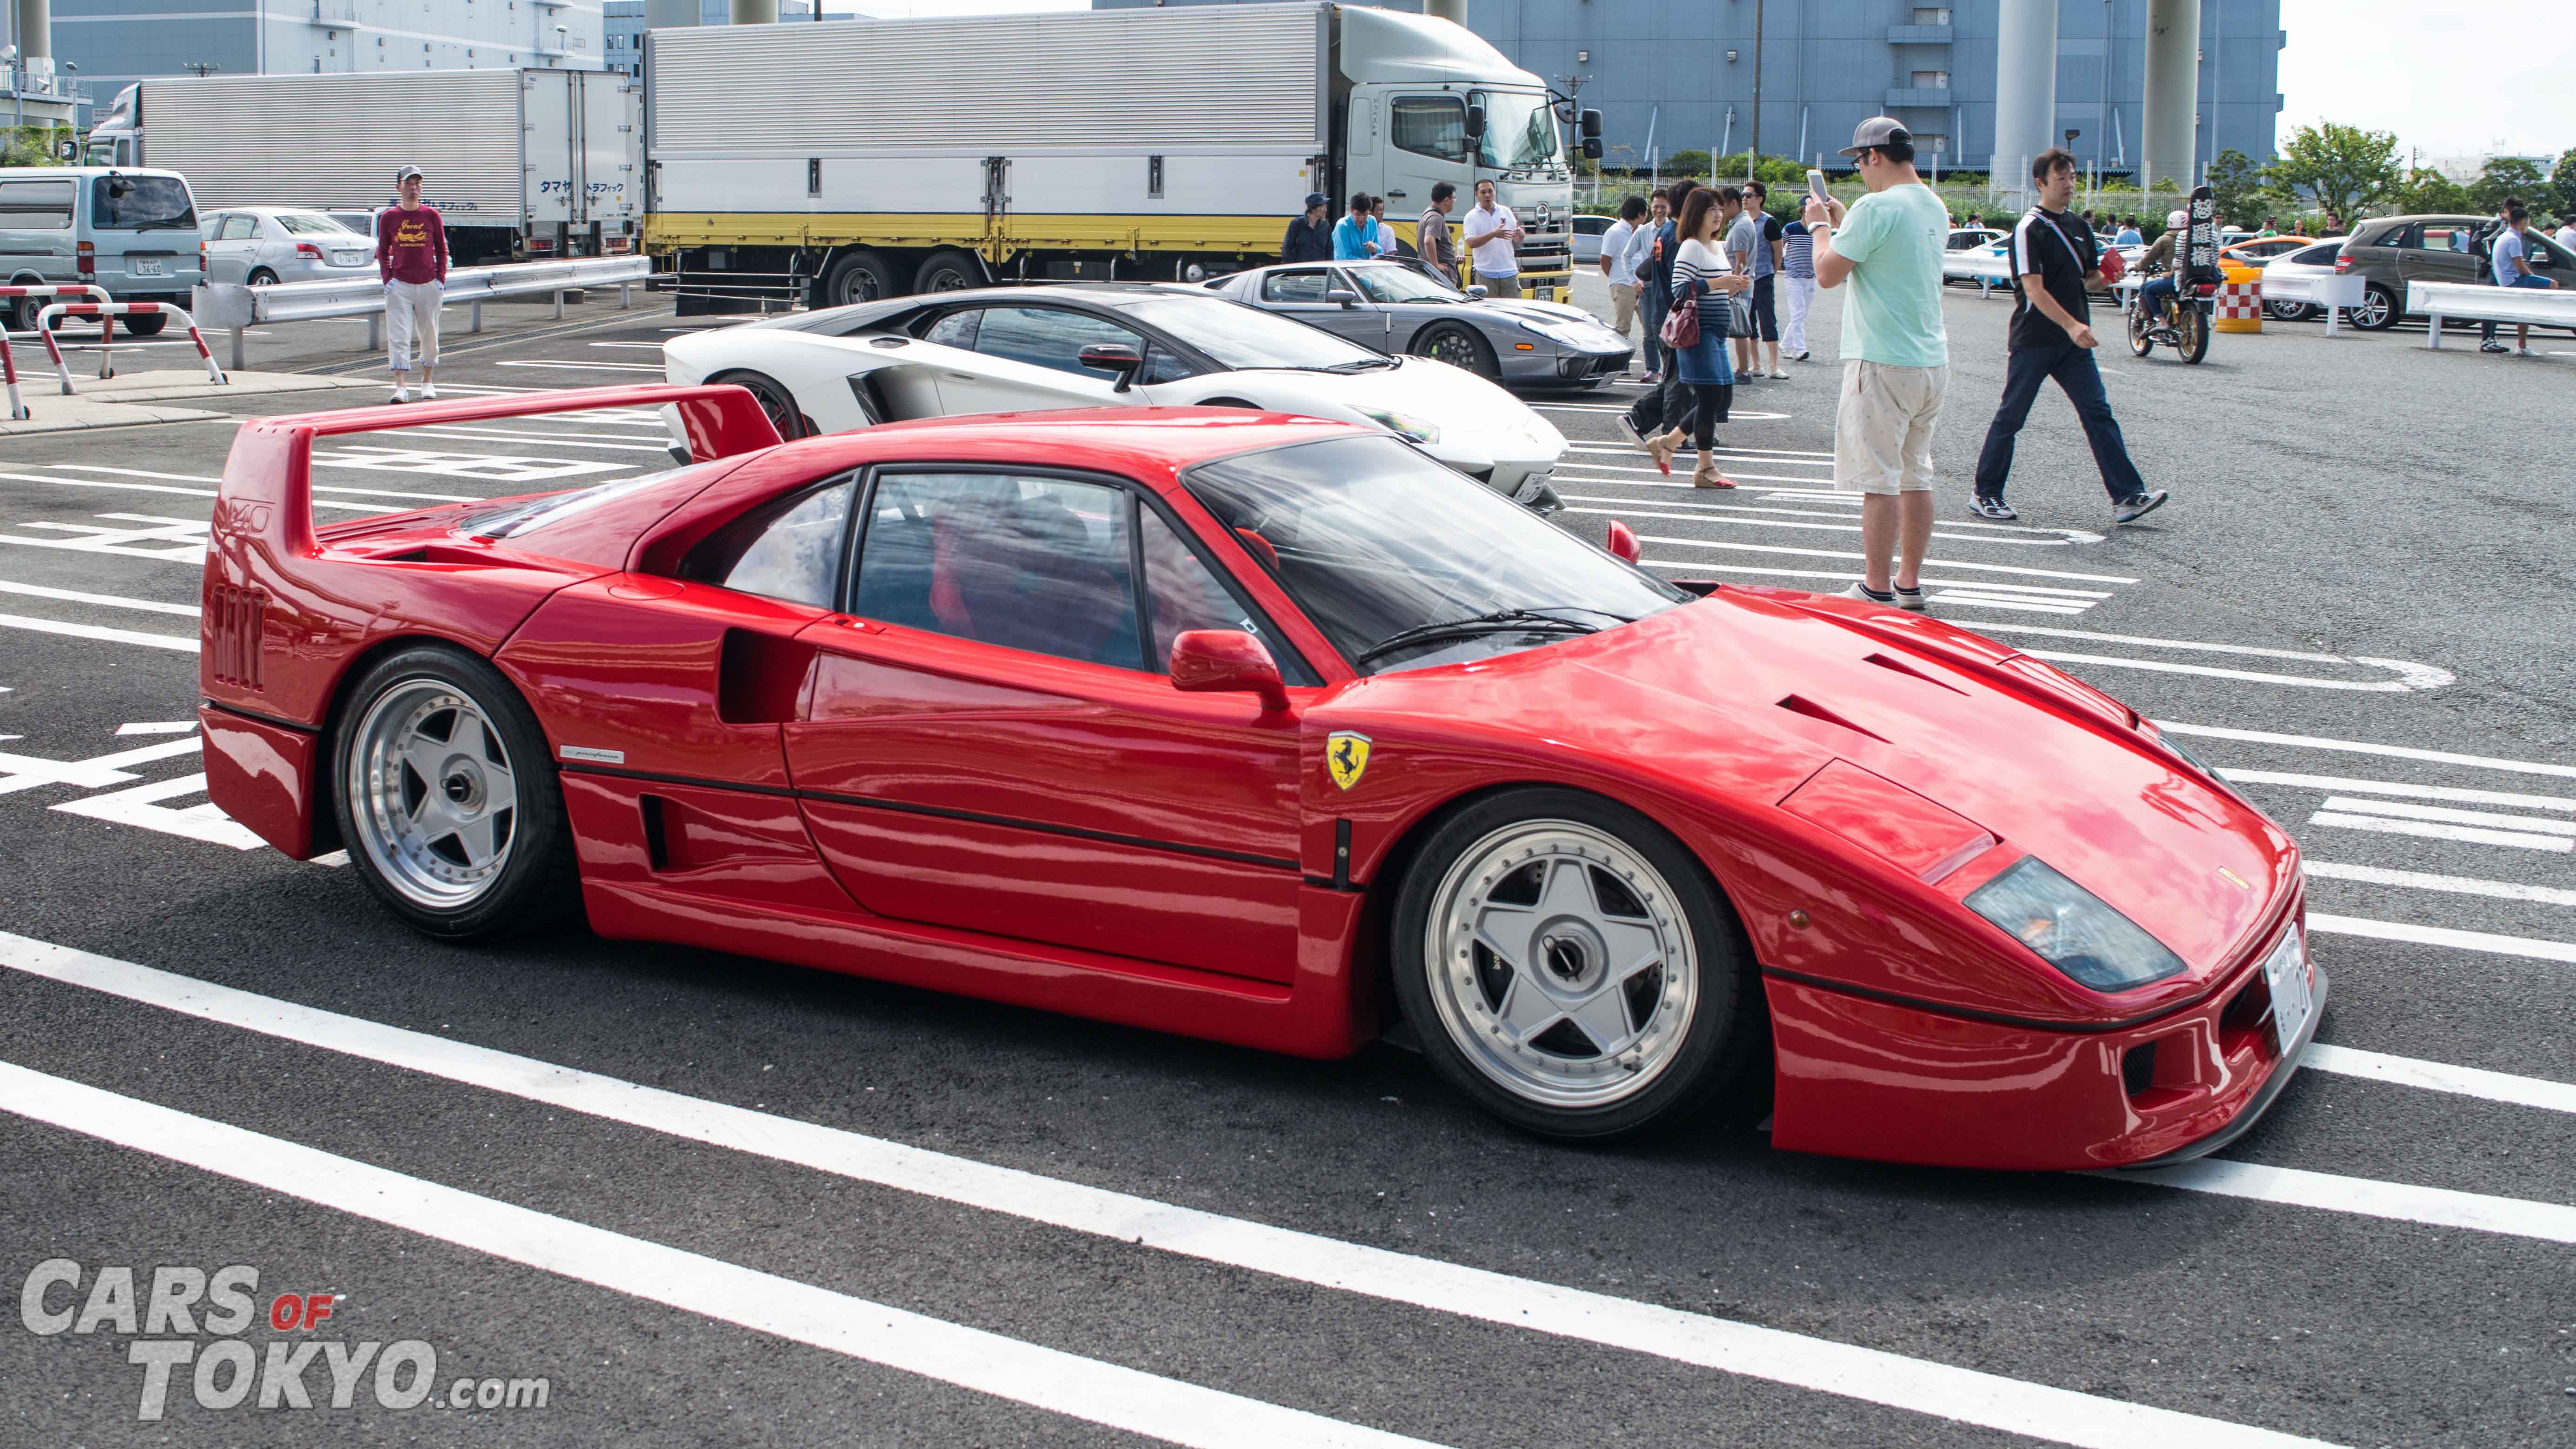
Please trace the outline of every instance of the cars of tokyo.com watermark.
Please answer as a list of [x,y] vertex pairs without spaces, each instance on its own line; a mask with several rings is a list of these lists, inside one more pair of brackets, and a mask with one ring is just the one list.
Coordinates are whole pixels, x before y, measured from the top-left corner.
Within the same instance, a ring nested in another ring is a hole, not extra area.
[[58,1258],[37,1263],[20,1285],[19,1314],[22,1327],[38,1336],[113,1334],[128,1339],[126,1361],[141,1371],[137,1419],[161,1420],[174,1392],[188,1392],[203,1410],[350,1408],[365,1398],[383,1409],[441,1408],[482,1411],[544,1409],[550,1404],[551,1381],[543,1377],[458,1377],[441,1383],[436,1347],[419,1338],[385,1342],[326,1335],[346,1297],[328,1292],[261,1293],[256,1266],[85,1267],[74,1259]]

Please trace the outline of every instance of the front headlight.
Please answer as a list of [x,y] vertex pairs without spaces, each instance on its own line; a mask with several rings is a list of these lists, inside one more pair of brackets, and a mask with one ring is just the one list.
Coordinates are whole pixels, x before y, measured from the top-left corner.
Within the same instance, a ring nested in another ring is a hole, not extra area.
[[1432,423],[1390,410],[1359,408],[1354,411],[1403,438],[1418,444],[1436,444],[1440,438],[1440,429]]
[[2106,993],[2126,990],[2181,973],[2186,964],[2164,945],[2092,893],[2036,858],[2027,856],[1967,896],[1963,903],[2081,984]]

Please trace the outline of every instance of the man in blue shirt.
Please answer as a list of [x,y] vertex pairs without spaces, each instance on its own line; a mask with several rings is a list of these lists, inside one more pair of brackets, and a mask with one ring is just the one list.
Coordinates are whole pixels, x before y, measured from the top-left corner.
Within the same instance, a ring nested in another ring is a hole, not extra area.
[[2135,218],[2124,219],[2114,239],[2114,244],[2121,247],[2138,246],[2144,245],[2144,240]]
[[1374,197],[1363,191],[1352,196],[1348,215],[1335,227],[1333,235],[1333,255],[1335,260],[1371,260],[1380,254],[1373,212]]

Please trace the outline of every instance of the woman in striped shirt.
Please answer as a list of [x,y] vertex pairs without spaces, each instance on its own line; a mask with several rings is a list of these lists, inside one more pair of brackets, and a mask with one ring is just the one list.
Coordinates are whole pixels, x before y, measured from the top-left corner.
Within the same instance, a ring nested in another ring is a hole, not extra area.
[[[1696,301],[1700,332],[1698,344],[1676,352],[1678,374],[1693,390],[1695,405],[1691,439],[1698,452],[1691,483],[1701,488],[1731,488],[1737,485],[1718,470],[1714,457],[1716,425],[1727,419],[1735,380],[1727,359],[1726,340],[1732,324],[1730,294],[1749,290],[1752,281],[1733,267],[1720,240],[1725,224],[1740,207],[1740,193],[1733,187],[1693,190],[1686,201],[1677,233],[1682,240],[1674,258],[1673,305]],[[1650,440],[1649,448],[1666,472],[1684,437],[1677,427]]]

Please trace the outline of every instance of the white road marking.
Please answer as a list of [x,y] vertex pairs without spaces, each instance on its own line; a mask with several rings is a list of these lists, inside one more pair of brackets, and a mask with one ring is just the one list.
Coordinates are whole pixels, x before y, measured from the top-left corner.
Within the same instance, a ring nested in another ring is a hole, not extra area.
[[377,471],[440,475],[503,483],[541,482],[605,472],[631,470],[632,465],[570,459],[446,452],[352,444],[333,450],[313,453],[314,464]]
[[2398,870],[2369,866],[2305,860],[2302,865],[2309,878],[2340,879],[2408,888],[2576,908],[2576,890],[2536,885]]
[[0,543],[202,565],[210,525],[205,521],[123,513],[104,513],[93,516],[116,522],[147,524],[144,528],[109,529],[85,524],[69,524],[41,521],[21,526],[71,536],[37,539],[0,533]]
[[2523,761],[2434,750],[2156,720],[2160,729],[2190,736],[2236,740],[2245,742],[2378,755],[2510,772],[2576,778],[2576,765]]
[[2460,803],[2576,812],[2576,798],[2424,785],[2346,777],[2226,768],[2217,772],[2232,783],[2267,784],[2450,801]]
[[199,728],[198,720],[191,719],[180,721],[156,722],[133,722],[121,724],[115,732],[118,737],[142,735],[191,734]]
[[1953,587],[1929,596],[1926,602],[1984,607],[1997,607],[2022,611],[2072,615],[2082,613],[2092,605],[2072,602],[2050,602],[2034,598],[2010,596]]
[[[51,620],[10,614],[0,614],[0,628],[13,629],[195,653],[199,651],[199,640],[192,636],[172,636]],[[0,770],[6,770],[6,756],[0,756]]]
[[[2438,689],[2456,683],[2456,676],[2440,668],[2410,661],[2373,657],[2332,655],[2250,646],[2056,629],[2040,626],[1998,626],[1998,632],[2026,633],[2178,651],[2202,652],[2318,663],[2364,666],[2392,671],[2399,676],[2396,681],[2334,684],[2297,676],[2251,674],[2198,667],[2183,672],[2212,673],[2227,677],[2382,691]],[[2128,667],[2148,667],[2133,663]]]
[[60,785],[92,790],[133,782],[139,778],[125,767],[196,752],[201,742],[193,737],[120,751],[77,761],[59,761],[0,752],[0,795],[51,785]]
[[598,361],[548,360],[497,361],[496,366],[520,368],[562,370],[600,370],[627,373],[648,373],[660,376],[667,372],[663,365]]
[[0,593],[6,593],[107,607],[188,617],[199,617],[199,606],[113,596],[0,580]]
[[198,1018],[653,1131],[986,1211],[1343,1292],[1818,1391],[2091,1449],[2313,1445],[2316,1441],[1875,1350],[1357,1244],[1051,1178],[682,1094],[276,999],[0,931],[0,966]]
[[[1715,540],[1704,540],[1641,534],[1641,542],[1739,552],[1747,552],[1859,562],[1864,558],[1860,552],[1816,549]],[[1972,570],[1981,572],[2110,584],[2134,584],[2140,581],[2134,578],[1927,557],[1924,567]]]
[[0,1108],[32,1120],[620,1294],[1063,1415],[1178,1444],[1211,1448],[1422,1446],[1417,1440],[981,1331],[534,1210],[11,1064],[0,1062]]
[[[210,498],[218,496],[215,490],[160,484],[151,484],[83,478],[60,478],[20,473],[0,472],[0,479],[52,484],[57,486],[141,492]],[[339,503],[317,498],[313,506],[348,509],[364,512],[383,512],[389,510],[380,506],[351,503]]]
[[2513,829],[2533,833],[2576,837],[2576,822],[2490,812],[2462,810],[2453,807],[2417,805],[2388,801],[2331,796],[2323,802],[2323,809],[2412,819]]
[[[1629,410],[1625,405],[1609,404],[1529,403],[1533,410],[1605,414],[1623,413]],[[1787,413],[1734,408],[1730,410],[1729,422],[1760,421],[1780,421],[1789,419],[1794,415]]]
[[2338,1176],[2304,1170],[2206,1158],[2166,1168],[2095,1174],[2132,1182],[2387,1219],[2565,1243],[2576,1243],[2576,1207],[2438,1188]]
[[667,455],[667,447],[636,442],[631,436],[542,434],[516,430],[503,431],[441,426],[423,426],[405,430],[405,434],[519,442],[548,446],[642,452]]
[[2504,1103],[2576,1114],[2576,1084],[2426,1061],[2313,1042],[2301,1065],[2306,1068]]
[[199,773],[56,804],[52,809],[244,850],[265,849],[265,842],[249,829],[233,821],[210,801],[186,808],[172,808],[159,802],[186,795],[206,793],[205,774]]
[[[1743,447],[1720,443],[1715,450],[1720,456],[1750,456],[1781,459],[1805,466],[1831,466],[1833,453],[1821,451]],[[1598,443],[1587,440],[1569,442],[1569,451],[1623,453],[1629,456],[1645,456],[1634,447],[1623,442]]]
[[[1702,514],[1735,515],[1739,514],[1835,520],[1838,525],[1852,516],[1848,510],[1827,513],[1758,504],[1649,500],[1655,507],[1683,509]],[[1977,531],[1953,536],[1975,541],[2021,543],[2026,539],[1978,538],[1977,533],[2051,534],[2051,542],[2087,543],[2102,542],[2102,535],[2071,529],[2040,529],[2021,526],[1970,522],[1950,526]],[[1634,504],[1639,500],[1567,494],[1567,502]],[[1714,517],[1696,520],[1706,522],[1738,522],[1733,517]],[[1613,510],[1584,508],[1566,510],[1581,513],[1599,513]],[[1665,485],[1654,486],[1690,487],[1686,484]]]
[[[2158,659],[2141,659],[2037,649],[2023,651],[2053,663],[2077,663],[2145,671],[2227,679],[2289,687],[2312,688],[2359,692],[2393,693],[2440,686],[2410,682],[2406,679],[2376,680],[2339,680],[2194,664]],[[2444,673],[2442,677],[2446,684],[2451,677]]]
[[[1846,584],[1863,580],[1860,573],[1712,564],[1695,561],[1645,559],[1645,566],[1672,571],[1680,577],[1695,578],[1715,574],[1737,574],[1782,578],[1824,580]],[[2043,600],[2037,596],[2002,597],[1991,593],[1958,595],[1946,593],[1936,596],[1944,602],[2055,614],[2077,614],[2092,606],[2088,603]],[[1982,585],[1935,580],[1924,581],[1937,587],[1976,589]]]
[[[1578,514],[1604,514],[1630,518],[1648,518],[1710,524],[1859,534],[1862,530],[1858,523],[1824,522],[1789,522],[1778,519],[1725,516],[1713,517],[1703,513],[1658,512],[1647,509],[1589,508],[1569,508],[1564,512]],[[1936,531],[1931,536],[1934,540],[1985,545],[2063,547],[2073,541],[2063,538],[1997,538]],[[1747,510],[1746,512],[1790,512],[1786,510]],[[1800,515],[1807,517],[1823,518],[1831,515]]]
[[2576,964],[2576,943],[2326,914],[2311,913],[2306,920],[2310,931],[2353,936]]
[[594,348],[644,350],[659,352],[663,350],[663,344],[644,342],[618,341],[599,341],[586,344]]
[[[348,485],[317,485],[312,490],[318,494],[390,498],[436,502],[463,502],[482,501],[479,496],[430,493]],[[105,472],[128,476],[211,483],[221,483],[218,477],[153,472],[142,470],[66,463],[45,465],[59,471]]]
[[2311,815],[2307,823],[2311,826],[2359,830],[2367,832],[2562,853],[2576,852],[2576,841],[2552,836],[2367,815],[2320,811]]

